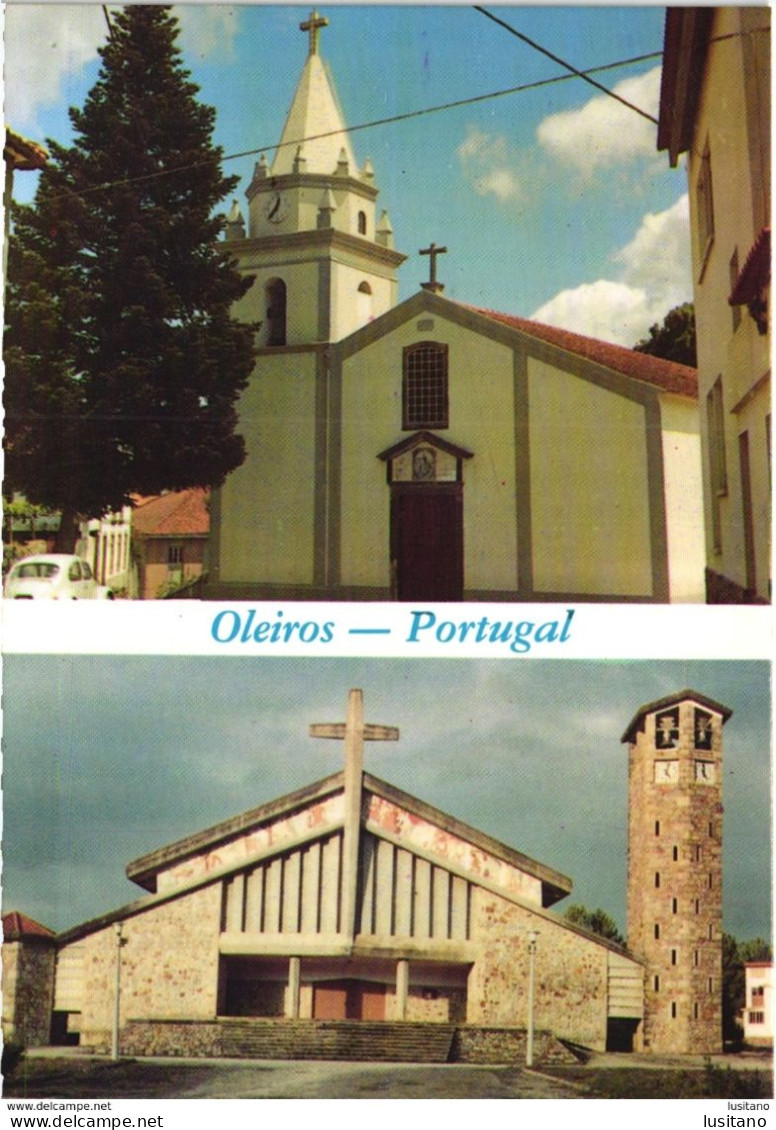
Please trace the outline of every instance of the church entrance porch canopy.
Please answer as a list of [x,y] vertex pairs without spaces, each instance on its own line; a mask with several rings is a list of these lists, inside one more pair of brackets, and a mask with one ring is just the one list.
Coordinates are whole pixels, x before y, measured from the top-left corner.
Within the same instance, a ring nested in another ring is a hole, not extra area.
[[414,1021],[449,1023],[465,1021],[466,1015],[467,980],[472,964],[424,960],[408,961],[366,956],[293,958],[288,959],[232,956],[222,956],[219,977],[220,985],[219,1016],[308,1019]]

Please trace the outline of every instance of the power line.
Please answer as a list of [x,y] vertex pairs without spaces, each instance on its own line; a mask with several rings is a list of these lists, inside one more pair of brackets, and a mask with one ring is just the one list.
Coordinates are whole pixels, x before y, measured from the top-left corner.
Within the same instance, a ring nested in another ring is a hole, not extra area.
[[659,125],[658,120],[650,114],[615,93],[590,77],[590,71],[581,71],[537,43],[483,7],[475,5],[475,10],[479,12],[540,53],[567,69],[575,76],[581,78],[600,91],[654,124]]
[[[588,70],[559,75],[480,95],[445,103],[371,121],[281,143],[273,143],[226,155],[217,160],[222,163],[260,154],[270,149],[294,146],[345,133],[349,134],[381,126],[403,122],[424,116],[480,103],[485,101],[529,91],[610,70],[653,60],[662,56],[662,52],[653,52],[597,66]],[[66,192],[52,197],[53,200],[68,197],[81,197],[123,186],[143,183],[195,169],[214,163],[214,158],[161,170],[131,178],[127,178],[80,190]]]

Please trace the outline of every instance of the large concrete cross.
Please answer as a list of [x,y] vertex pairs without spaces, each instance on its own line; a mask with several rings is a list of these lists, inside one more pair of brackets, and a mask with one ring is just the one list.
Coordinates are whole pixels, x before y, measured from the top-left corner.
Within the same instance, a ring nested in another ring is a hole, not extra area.
[[318,53],[318,49],[320,29],[329,25],[328,18],[320,16],[316,9],[310,13],[309,19],[299,24],[301,30],[309,33],[309,55],[314,55]]
[[355,936],[355,920],[362,796],[364,741],[395,741],[399,739],[399,728],[364,723],[363,691],[352,688],[349,692],[346,723],[311,724],[309,732],[311,737],[345,740],[344,802],[345,806],[342,879],[342,918],[340,930],[351,938]]

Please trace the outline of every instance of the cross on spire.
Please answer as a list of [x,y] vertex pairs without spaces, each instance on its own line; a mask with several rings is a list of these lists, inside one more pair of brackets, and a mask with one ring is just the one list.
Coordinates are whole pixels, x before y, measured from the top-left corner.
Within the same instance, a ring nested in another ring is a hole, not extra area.
[[421,283],[422,288],[429,290],[435,293],[441,293],[444,289],[444,284],[438,283],[436,272],[437,267],[436,260],[438,255],[447,253],[447,247],[438,247],[432,242],[428,248],[419,250],[420,255],[428,255],[430,259],[430,277],[428,283]]
[[318,49],[320,30],[330,24],[328,18],[321,17],[317,10],[313,10],[310,14],[309,19],[299,24],[300,30],[309,32],[309,56],[318,54]]
[[363,692],[359,689],[350,689],[348,697],[346,723],[311,724],[309,731],[311,737],[345,740],[344,803],[345,807],[342,873],[342,918],[340,924],[340,932],[352,938],[355,934],[356,920],[356,899],[361,819],[364,741],[396,741],[399,737],[399,728],[365,723],[363,711]]

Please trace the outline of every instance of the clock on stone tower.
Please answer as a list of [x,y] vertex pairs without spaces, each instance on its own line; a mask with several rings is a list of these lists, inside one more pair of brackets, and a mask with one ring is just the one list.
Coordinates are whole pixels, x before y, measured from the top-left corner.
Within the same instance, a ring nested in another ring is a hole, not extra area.
[[690,689],[641,707],[622,738],[629,746],[627,947],[646,964],[644,1018],[634,1046],[646,1049],[655,1044],[670,1052],[711,1054],[722,1050],[721,985],[722,930],[722,730],[732,711]]

